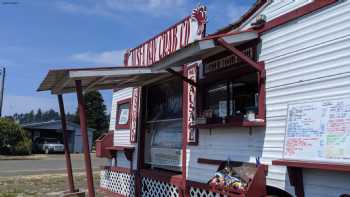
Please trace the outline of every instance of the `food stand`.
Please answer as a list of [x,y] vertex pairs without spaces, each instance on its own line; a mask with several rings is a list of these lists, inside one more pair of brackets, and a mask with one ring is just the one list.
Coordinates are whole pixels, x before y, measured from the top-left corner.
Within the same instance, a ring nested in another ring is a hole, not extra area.
[[[278,0],[270,1],[260,0],[239,20],[210,35],[205,35],[206,17],[206,7],[200,6],[193,10],[192,14],[151,39],[128,51],[125,55],[123,67],[78,69],[50,71],[40,90],[50,90],[55,94],[84,89],[114,89],[110,127],[111,132],[97,141],[97,155],[108,158],[109,164],[101,169],[100,189],[115,196],[189,196],[193,197],[226,196],[244,196],[253,197],[273,195],[278,196],[343,196],[350,193],[350,177],[347,147],[349,130],[347,110],[347,103],[350,96],[350,51],[350,39],[348,34],[350,1],[314,0],[310,1]],[[333,117],[330,106],[339,106],[343,103],[342,108],[336,108],[336,116],[344,115],[341,124],[334,119],[326,121],[324,117]],[[324,138],[317,126],[328,132],[334,131],[334,135]],[[239,174],[235,167],[248,166],[247,174]],[[319,126],[322,121],[334,125],[331,127]],[[333,145],[326,151],[317,145]],[[73,83],[80,80],[79,88]]]

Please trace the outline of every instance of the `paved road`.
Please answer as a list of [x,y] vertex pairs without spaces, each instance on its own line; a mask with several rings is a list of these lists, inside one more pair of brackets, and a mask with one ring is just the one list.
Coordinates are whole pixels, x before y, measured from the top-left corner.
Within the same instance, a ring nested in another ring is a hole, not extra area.
[[[38,160],[0,160],[0,176],[7,176],[28,175],[33,175],[51,173],[60,173],[65,172],[66,168],[64,154],[57,155],[50,155],[46,158]],[[85,167],[83,158],[83,154],[71,154],[72,162],[72,166],[74,171],[84,171]],[[92,164],[94,169],[98,169],[102,166],[106,164],[106,159],[97,158],[91,153]]]

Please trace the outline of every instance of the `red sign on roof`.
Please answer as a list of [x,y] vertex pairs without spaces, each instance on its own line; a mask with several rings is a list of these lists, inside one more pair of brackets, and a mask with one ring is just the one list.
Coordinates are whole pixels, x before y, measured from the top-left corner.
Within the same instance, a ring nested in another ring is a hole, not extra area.
[[180,49],[186,46],[190,43],[202,38],[205,32],[205,24],[207,19],[206,14],[206,6],[199,6],[192,11],[192,15],[187,17],[156,36],[145,42],[141,44],[137,47],[129,50],[125,53],[124,60],[124,66],[148,66],[158,62],[158,61]]

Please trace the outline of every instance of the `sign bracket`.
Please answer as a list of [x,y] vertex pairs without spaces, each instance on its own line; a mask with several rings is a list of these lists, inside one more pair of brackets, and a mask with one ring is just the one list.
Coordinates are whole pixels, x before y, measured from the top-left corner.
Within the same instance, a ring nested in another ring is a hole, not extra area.
[[166,71],[174,75],[175,76],[179,77],[184,81],[196,87],[198,87],[198,84],[194,81],[184,76],[180,73],[170,68],[166,69]]
[[244,62],[255,69],[260,73],[261,73],[263,78],[264,78],[265,74],[265,70],[263,65],[259,63],[256,62],[242,52],[237,49],[236,47],[232,46],[228,43],[222,38],[218,38],[214,40],[221,46],[231,52]]

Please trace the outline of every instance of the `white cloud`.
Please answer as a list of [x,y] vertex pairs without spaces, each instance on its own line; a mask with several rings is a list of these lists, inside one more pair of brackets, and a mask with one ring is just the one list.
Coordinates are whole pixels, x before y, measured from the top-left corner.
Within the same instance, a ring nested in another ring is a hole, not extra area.
[[62,1],[57,2],[57,7],[62,10],[67,12],[74,13],[92,15],[109,16],[118,17],[120,13],[125,11],[132,12],[138,12],[150,14],[154,16],[170,15],[169,8],[173,10],[172,14],[174,14],[174,10],[185,7],[185,0],[105,0],[93,1],[89,0],[84,4],[79,4],[70,2],[66,2]]
[[112,66],[121,65],[123,62],[123,58],[125,50],[114,50],[114,51],[94,52],[89,52],[91,51],[81,53],[73,54],[71,57],[72,60],[81,62],[89,64],[97,64],[103,66]]

